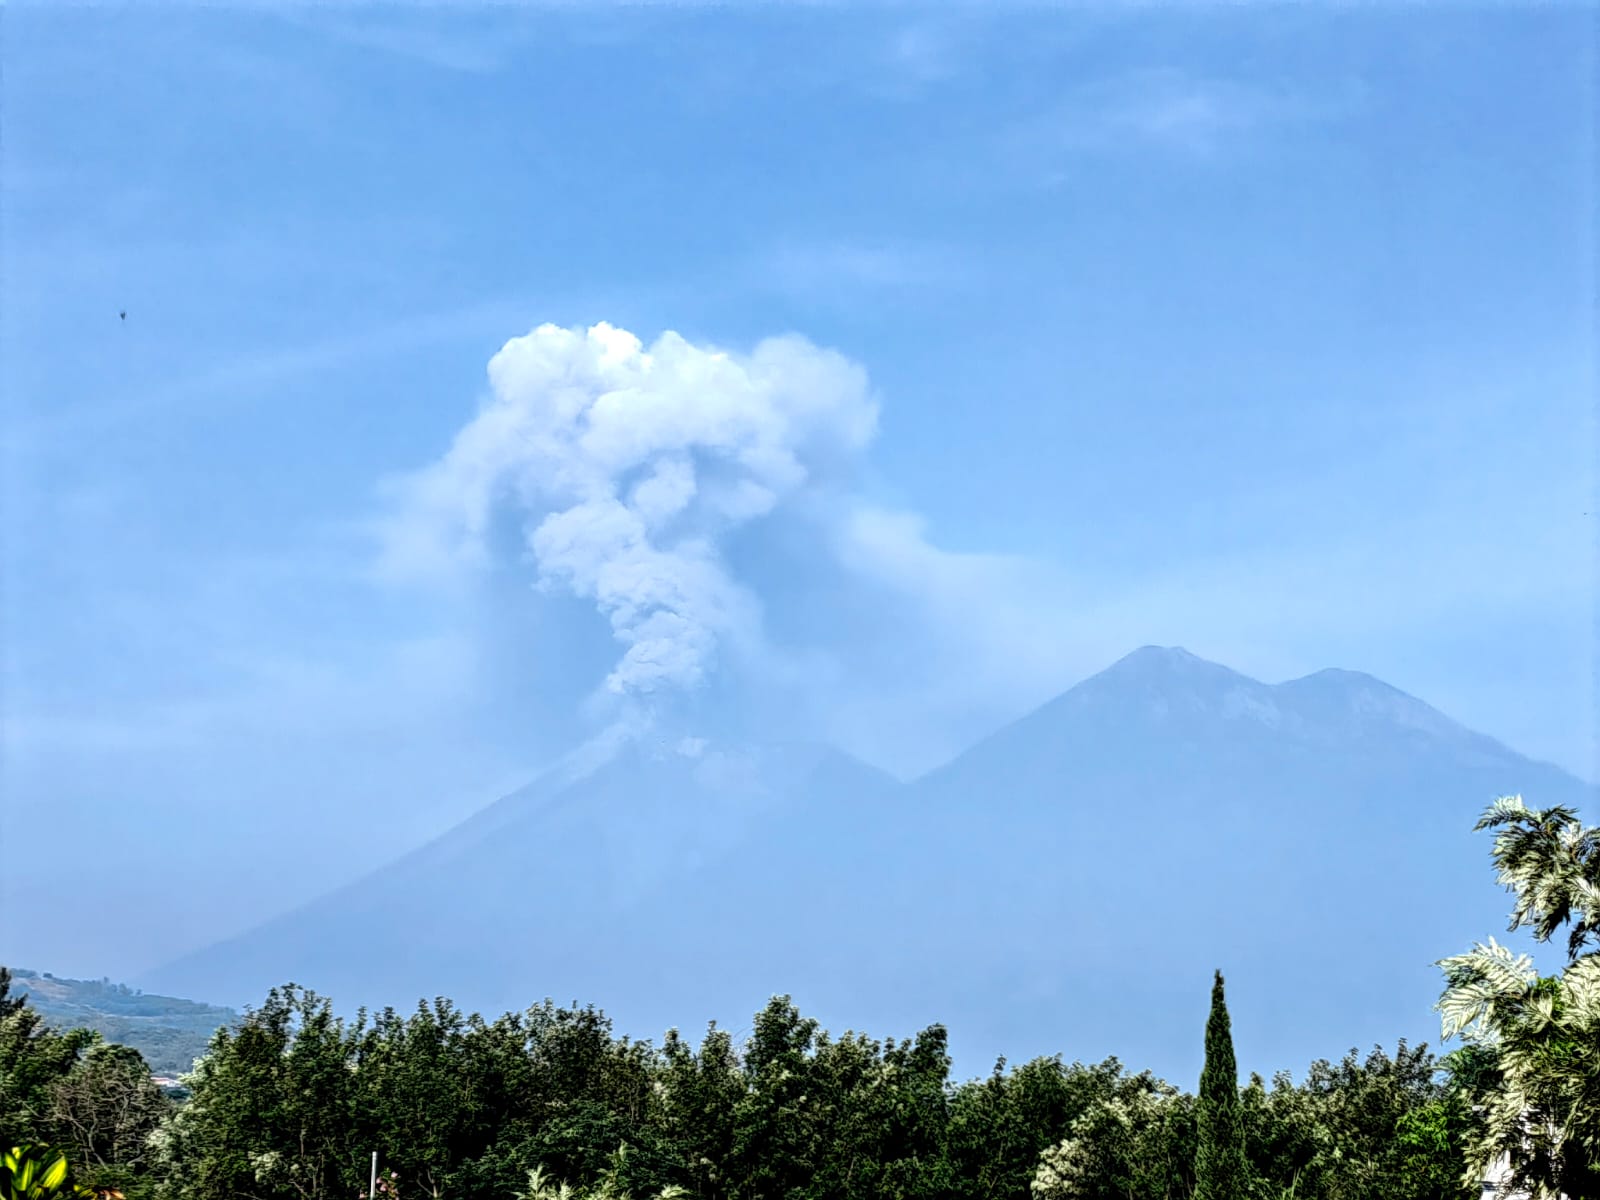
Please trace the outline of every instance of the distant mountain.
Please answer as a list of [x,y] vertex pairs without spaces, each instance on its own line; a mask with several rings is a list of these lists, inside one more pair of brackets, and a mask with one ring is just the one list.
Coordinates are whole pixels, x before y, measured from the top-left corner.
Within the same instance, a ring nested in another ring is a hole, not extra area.
[[[650,1029],[667,1019],[698,1029],[730,988],[745,1019],[769,996],[772,964],[758,970],[754,951],[782,944],[772,930],[736,957],[722,959],[675,994],[661,981],[720,953],[721,927],[751,923],[763,905],[755,894],[741,904],[727,882],[743,873],[743,857],[759,851],[791,873],[833,852],[819,829],[886,804],[898,785],[891,778],[834,750],[806,745],[722,748],[624,743],[586,762],[558,771],[495,803],[429,845],[293,912],[155,972],[148,984],[250,1003],[275,984],[294,979],[352,1006],[412,1005],[419,997],[445,993],[461,1004],[487,1008],[520,1007],[543,998],[590,1001],[624,1014],[628,994]],[[689,924],[685,915],[710,898],[706,929]],[[763,873],[758,890],[774,883]]]
[[[1225,971],[1241,1062],[1264,1073],[1400,1037],[1438,1043],[1436,960],[1504,930],[1510,902],[1494,883],[1487,835],[1470,832],[1475,819],[1495,796],[1521,791],[1533,805],[1567,803],[1592,813],[1597,791],[1552,766],[1531,761],[1370,676],[1335,670],[1269,686],[1177,649],[1145,647],[988,739],[914,785],[926,811],[909,858],[928,866],[905,871],[899,885],[942,925],[996,930],[985,946],[996,992],[1010,1001],[962,1009],[976,1041],[995,1046],[1118,1054],[1140,1066],[1169,1064],[1185,1082],[1198,1075],[1204,1015],[1198,989],[1214,967]],[[940,888],[934,880],[954,872],[964,885]]]
[[13,993],[26,994],[29,1004],[51,1025],[60,1029],[87,1028],[99,1032],[106,1041],[138,1048],[154,1074],[173,1076],[190,1071],[194,1059],[204,1052],[216,1028],[236,1021],[239,1015],[231,1009],[169,996],[147,994],[107,979],[96,981],[68,979],[21,968],[11,968]]
[[407,1004],[435,992],[492,1011],[545,998],[598,1003],[634,1036],[658,1037],[670,1025],[697,1034],[709,1018],[739,1030],[772,993],[786,992],[827,1026],[903,1036],[937,1020],[949,1026],[959,1073],[984,1073],[998,1056],[1119,1057],[1191,1085],[1198,1071],[1211,969],[1224,969],[1242,1066],[1269,1072],[1379,1041],[1436,1040],[1437,959],[1504,930],[1506,907],[1473,820],[1496,795],[1522,791],[1533,804],[1593,805],[1596,789],[1461,727],[1425,704],[1365,675],[1334,670],[1271,686],[1176,649],[1144,647],[914,783],[901,785],[840,753],[815,747],[673,748],[625,744],[498,802],[435,843],[303,908],[152,974],[150,985],[243,1003],[292,978],[348,1004]]

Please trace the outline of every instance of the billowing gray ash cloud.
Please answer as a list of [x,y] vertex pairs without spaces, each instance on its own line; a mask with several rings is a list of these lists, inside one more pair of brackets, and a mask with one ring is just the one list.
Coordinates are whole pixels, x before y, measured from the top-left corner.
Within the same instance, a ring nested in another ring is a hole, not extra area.
[[761,652],[761,606],[727,566],[721,545],[733,531],[771,513],[863,451],[875,433],[878,409],[862,369],[797,337],[766,339],[745,356],[697,346],[669,332],[647,349],[634,335],[603,323],[582,331],[543,325],[507,343],[489,364],[490,397],[441,459],[406,480],[386,549],[390,568],[422,572],[485,564],[491,523],[508,507],[516,513],[541,586],[587,599],[604,615],[623,651],[602,686],[621,714],[648,712],[661,694],[701,687],[725,652]]

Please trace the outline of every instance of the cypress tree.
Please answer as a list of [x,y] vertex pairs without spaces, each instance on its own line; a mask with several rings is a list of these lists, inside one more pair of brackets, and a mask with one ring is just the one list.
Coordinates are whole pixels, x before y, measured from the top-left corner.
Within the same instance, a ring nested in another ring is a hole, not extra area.
[[1231,1035],[1231,1025],[1224,998],[1224,982],[1220,970],[1215,974],[1210,1015],[1206,1027],[1204,1064],[1200,1079],[1196,1110],[1198,1141],[1194,1200],[1244,1200],[1248,1194],[1249,1175],[1244,1152],[1236,1062]]

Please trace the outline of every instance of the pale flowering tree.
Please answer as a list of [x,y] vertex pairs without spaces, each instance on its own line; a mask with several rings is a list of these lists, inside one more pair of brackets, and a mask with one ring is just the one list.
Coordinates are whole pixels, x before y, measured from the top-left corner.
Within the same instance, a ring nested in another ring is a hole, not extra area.
[[1129,1081],[1132,1086],[1094,1104],[1073,1122],[1067,1138],[1043,1153],[1030,1187],[1035,1200],[1139,1200],[1151,1196],[1166,1196],[1171,1176],[1158,1144],[1167,1123],[1185,1101],[1176,1088],[1145,1073]]
[[[591,1188],[582,1190],[575,1189],[567,1183],[551,1181],[542,1168],[536,1168],[528,1173],[527,1189],[517,1195],[516,1200],[631,1200],[629,1194],[621,1189],[617,1179],[616,1167]],[[677,1186],[670,1185],[658,1193],[652,1200],[682,1200],[690,1194]]]

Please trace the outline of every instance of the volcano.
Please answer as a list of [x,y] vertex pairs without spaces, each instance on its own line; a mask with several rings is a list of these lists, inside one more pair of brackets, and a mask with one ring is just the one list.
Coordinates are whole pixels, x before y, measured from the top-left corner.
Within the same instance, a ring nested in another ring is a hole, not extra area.
[[1461,726],[1421,701],[1364,674],[1333,669],[1271,686],[1175,648],[1144,647],[917,780],[904,784],[827,746],[630,741],[595,746],[414,852],[260,926],[156,970],[138,982],[148,989],[244,1005],[290,979],[330,996],[343,1008],[411,1005],[435,994],[488,1013],[541,1001],[595,1003],[631,1036],[657,1038],[670,1026],[696,1036],[710,1019],[738,1031],[773,994],[787,994],[826,1027],[904,1037],[934,1022],[947,1025],[959,1074],[1048,1053],[1092,1062],[1111,1054],[1187,1085],[1198,1071],[1212,969],[1225,970],[1241,1067],[1267,1073],[1395,1039],[1437,1040],[1438,959],[1503,930],[1509,902],[1494,885],[1487,835],[1471,832],[1476,816],[1498,795],[1521,792],[1531,805],[1593,806],[1596,788]]

